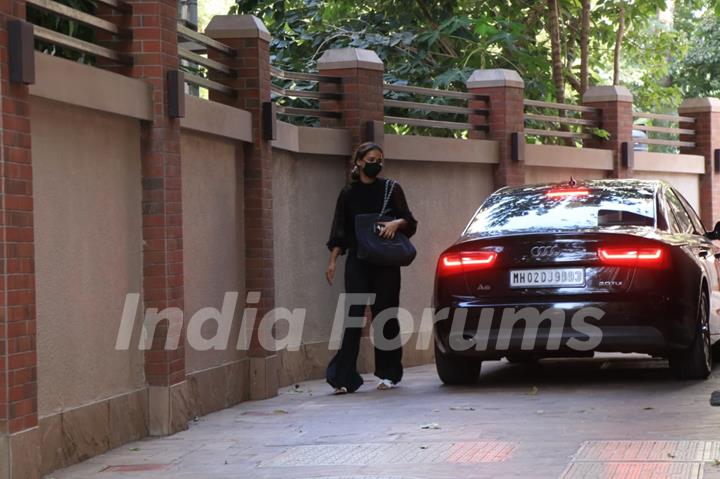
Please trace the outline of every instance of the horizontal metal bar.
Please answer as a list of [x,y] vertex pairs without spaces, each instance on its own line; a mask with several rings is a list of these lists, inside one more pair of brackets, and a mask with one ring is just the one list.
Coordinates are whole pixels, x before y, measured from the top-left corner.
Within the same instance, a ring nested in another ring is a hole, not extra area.
[[524,131],[526,135],[532,135],[548,137],[556,137],[578,139],[591,139],[593,135],[585,133],[576,133],[572,132],[551,130],[531,129],[526,128]]
[[180,57],[191,62],[202,65],[230,76],[235,76],[235,71],[222,63],[202,56],[192,52],[184,48],[179,47],[178,50]]
[[458,130],[476,130],[487,131],[488,129],[487,125],[475,125],[468,123],[443,121],[411,118],[388,116],[384,116],[385,123],[403,124],[411,126],[416,126],[434,128],[440,128]]
[[272,85],[270,91],[282,97],[299,98],[307,98],[321,100],[319,99],[337,100],[342,99],[343,95],[340,93],[320,92],[312,91],[306,91],[285,89]]
[[132,10],[131,6],[127,3],[121,0],[95,0],[95,2],[101,4],[109,6],[119,11],[124,13],[128,13]]
[[680,141],[674,140],[666,140],[650,138],[634,138],[633,142],[642,144],[667,146],[692,148],[696,146],[695,142]]
[[384,99],[384,107],[422,110],[446,113],[467,114],[474,114],[487,116],[489,113],[489,109],[473,109],[465,107],[461,107],[446,105],[442,105],[427,103]]
[[201,77],[197,75],[191,74],[187,72],[184,72],[185,81],[188,83],[203,87],[212,90],[217,91],[226,95],[232,96],[236,93],[234,89],[223,84],[218,82]]
[[687,129],[666,127],[662,127],[642,125],[633,125],[632,129],[649,132],[667,133],[674,134],[695,135],[695,130],[691,129]]
[[595,127],[598,123],[597,121],[578,118],[574,118],[555,116],[534,114],[530,113],[525,113],[525,120],[539,121],[550,122],[555,122],[565,124],[588,126]]
[[455,91],[434,89],[414,86],[410,86],[394,84],[388,84],[384,84],[384,89],[388,91],[410,93],[429,96],[453,98],[472,100],[489,101],[489,97],[485,95],[478,95],[466,92],[461,92]]
[[53,13],[61,17],[87,25],[119,36],[126,33],[121,31],[117,25],[111,22],[73,8],[59,3],[52,0],[26,0],[26,4],[34,6],[47,12]]
[[643,118],[661,120],[677,122],[695,123],[695,119],[691,117],[687,117],[675,115],[660,114],[643,112],[633,112],[633,118]]
[[331,83],[342,83],[342,77],[327,76],[316,74],[297,72],[290,72],[284,71],[276,67],[271,67],[271,75],[274,77],[287,80],[308,81],[317,81]]
[[59,33],[34,24],[34,33],[36,38],[82,52],[113,60],[123,64],[132,65],[132,57],[120,54],[114,50],[100,46]]
[[599,112],[599,109],[591,107],[561,103],[547,102],[534,100],[524,99],[524,105],[533,107],[553,109],[562,110],[566,110],[582,112],[589,113],[595,113]]
[[178,34],[184,37],[195,41],[201,44],[214,49],[232,57],[236,56],[235,50],[222,43],[215,40],[201,33],[195,31],[181,24],[177,24],[177,30]]
[[277,113],[292,116],[310,116],[314,117],[335,118],[341,118],[342,114],[339,112],[320,110],[315,109],[303,108],[286,107],[277,105],[276,109]]

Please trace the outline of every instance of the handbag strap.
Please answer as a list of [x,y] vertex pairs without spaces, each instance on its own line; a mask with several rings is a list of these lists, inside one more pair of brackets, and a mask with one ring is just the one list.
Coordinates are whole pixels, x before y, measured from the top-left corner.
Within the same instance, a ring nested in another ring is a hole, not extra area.
[[388,204],[397,181],[391,180],[385,180],[385,188],[383,204],[382,208],[378,216],[384,215],[387,209]]

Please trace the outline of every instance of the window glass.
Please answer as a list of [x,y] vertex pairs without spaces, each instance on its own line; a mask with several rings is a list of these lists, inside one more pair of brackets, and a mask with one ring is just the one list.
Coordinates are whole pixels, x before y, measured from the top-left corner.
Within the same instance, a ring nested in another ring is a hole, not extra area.
[[507,234],[529,231],[556,231],[594,229],[630,226],[655,226],[655,202],[654,187],[645,183],[636,183],[620,183],[610,186],[596,183],[575,188],[563,187],[534,186],[521,187],[491,195],[478,211],[466,230],[465,234],[482,235]]
[[682,195],[677,190],[673,190],[674,192],[681,202],[685,210],[689,216],[694,226],[696,234],[705,234],[706,230],[700,218],[692,207]]
[[694,232],[694,227],[690,218],[679,199],[672,190],[668,189],[666,193],[666,198],[676,220],[675,225],[676,226],[675,231],[681,233],[685,233],[689,234]]

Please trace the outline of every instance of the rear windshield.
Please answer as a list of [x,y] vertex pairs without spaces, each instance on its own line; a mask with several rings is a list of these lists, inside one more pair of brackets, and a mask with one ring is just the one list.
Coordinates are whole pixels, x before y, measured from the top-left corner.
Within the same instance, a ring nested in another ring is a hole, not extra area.
[[530,187],[497,193],[490,196],[478,211],[464,233],[475,235],[526,232],[579,230],[629,226],[654,226],[655,207],[654,192],[652,188],[638,184],[625,186],[560,188]]

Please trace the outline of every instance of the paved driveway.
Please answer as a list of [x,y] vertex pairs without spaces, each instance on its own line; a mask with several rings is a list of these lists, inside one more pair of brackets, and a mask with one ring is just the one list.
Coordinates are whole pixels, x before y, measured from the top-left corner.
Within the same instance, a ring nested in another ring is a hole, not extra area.
[[53,473],[55,479],[234,478],[346,478],[351,479],[494,478],[577,478],[581,477],[630,478],[720,478],[720,420],[720,409],[709,406],[710,391],[720,388],[720,368],[705,382],[677,382],[671,379],[663,361],[640,357],[609,355],[600,359],[546,360],[536,365],[519,365],[502,362],[486,362],[479,385],[471,387],[442,387],[432,365],[408,369],[401,388],[388,391],[375,391],[372,376],[366,376],[366,385],[353,395],[331,397],[324,381],[308,381],[295,388],[284,388],[276,399],[246,403],[199,419],[186,431],[170,437],[149,439],[129,444],[76,466]]

